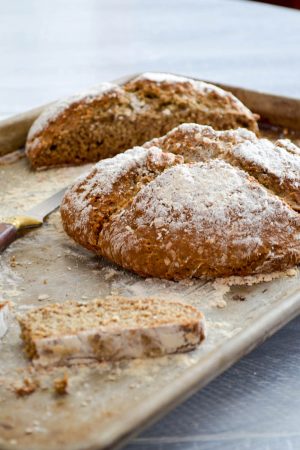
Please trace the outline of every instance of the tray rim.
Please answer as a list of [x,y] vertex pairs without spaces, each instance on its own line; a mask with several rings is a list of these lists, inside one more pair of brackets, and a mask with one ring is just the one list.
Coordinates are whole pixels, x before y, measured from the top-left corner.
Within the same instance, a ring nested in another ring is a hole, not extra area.
[[[222,373],[244,356],[263,342],[300,313],[300,290],[295,287],[292,293],[276,302],[272,309],[234,336],[226,340],[216,349],[209,352],[203,360],[186,369],[184,373],[164,387],[159,394],[145,399],[127,413],[126,417],[116,419],[112,425],[108,427],[106,433],[101,435],[101,442],[91,446],[83,447],[87,450],[113,449],[121,447],[144,429],[161,418],[170,411]],[[52,102],[0,121],[0,134],[5,132],[6,126],[13,127],[25,121],[27,125],[32,120],[46,107],[53,103]],[[275,101],[282,101],[287,105],[291,102],[297,106],[300,114],[300,99],[281,96],[205,80],[205,81],[229,90],[239,90],[249,94],[263,98],[275,99]],[[139,72],[113,80],[113,83],[121,85],[145,72]],[[168,72],[178,76],[185,76],[199,81],[197,77]],[[0,449],[9,450],[9,446],[0,445]],[[71,447],[75,450],[83,449],[78,445]],[[157,71],[151,71],[151,73],[162,73]]]

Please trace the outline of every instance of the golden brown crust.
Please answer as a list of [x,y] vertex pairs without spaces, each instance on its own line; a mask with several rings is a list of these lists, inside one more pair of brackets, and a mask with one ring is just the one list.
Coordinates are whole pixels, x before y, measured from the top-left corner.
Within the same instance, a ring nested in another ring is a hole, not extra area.
[[[284,270],[300,262],[300,216],[275,194],[280,193],[287,200],[299,192],[299,156],[294,145],[282,142],[275,146],[267,140],[258,140],[253,133],[246,130],[234,130],[218,133],[210,127],[186,124],[172,131],[166,136],[152,141],[141,148],[130,150],[114,158],[99,162],[86,178],[76,183],[66,194],[61,207],[64,228],[76,241],[123,267],[144,276],[153,276],[171,279],[208,276],[216,277],[238,275],[243,276]],[[146,170],[148,159],[155,161],[160,170]],[[162,151],[171,150],[175,153],[167,153],[163,161]],[[199,162],[184,164],[182,154],[186,160]],[[93,202],[96,194],[97,203]],[[248,176],[247,171],[255,177]],[[104,212],[105,220],[101,219]],[[249,147],[249,154],[245,151]]]
[[131,202],[141,187],[152,180],[165,169],[182,162],[184,157],[165,152],[155,147],[146,150],[141,147],[137,147],[113,158],[104,160],[97,164],[86,177],[81,178],[70,188],[61,205],[61,214],[65,231],[72,236],[77,242],[86,247],[97,252],[99,247],[98,242],[99,235],[105,223],[115,214]]
[[167,74],[146,74],[127,83],[122,87],[106,84],[91,92],[57,104],[46,111],[37,119],[29,133],[26,145],[26,153],[33,168],[72,164],[80,164],[112,156],[136,145],[140,145],[156,136],[161,136],[179,124],[185,122],[193,122],[212,125],[216,129],[226,129],[244,127],[257,132],[256,116],[231,94],[204,82],[197,82],[192,79],[168,76]]

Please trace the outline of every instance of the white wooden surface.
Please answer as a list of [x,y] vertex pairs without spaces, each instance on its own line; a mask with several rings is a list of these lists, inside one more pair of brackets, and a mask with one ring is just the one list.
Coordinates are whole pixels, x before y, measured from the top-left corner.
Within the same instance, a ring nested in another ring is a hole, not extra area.
[[[74,0],[1,0],[0,5],[0,118],[14,114],[100,82],[133,72],[147,70],[167,70],[290,96],[300,97],[300,12],[247,1],[211,0]],[[258,349],[128,445],[127,450],[156,449],[168,450],[221,449],[291,450],[300,448],[300,318],[298,318]]]

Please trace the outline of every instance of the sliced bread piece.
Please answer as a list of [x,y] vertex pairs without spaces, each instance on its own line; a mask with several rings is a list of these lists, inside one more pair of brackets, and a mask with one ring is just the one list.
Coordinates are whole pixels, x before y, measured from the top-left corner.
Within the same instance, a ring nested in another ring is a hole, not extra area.
[[7,302],[0,302],[0,339],[5,335],[8,329],[8,325],[9,307],[9,303]]
[[165,74],[148,73],[140,76],[120,86],[115,84],[105,83],[84,93],[59,102],[44,111],[34,123],[28,135],[26,146],[26,153],[33,168],[37,168],[97,161],[112,156],[134,146],[139,145],[155,137],[161,136],[174,127],[184,122],[193,122],[211,125],[216,129],[227,129],[244,127],[256,132],[258,131],[255,115],[230,93],[210,84],[188,78]]
[[204,315],[193,306],[176,301],[166,301],[154,298],[138,299],[133,299],[121,297],[111,297],[107,299],[96,299],[87,303],[68,301],[62,304],[53,304],[32,310],[25,315],[18,318],[27,355],[41,365],[64,364],[87,362],[93,360],[114,360],[159,356],[179,352],[185,352],[193,349],[205,338],[204,327]]

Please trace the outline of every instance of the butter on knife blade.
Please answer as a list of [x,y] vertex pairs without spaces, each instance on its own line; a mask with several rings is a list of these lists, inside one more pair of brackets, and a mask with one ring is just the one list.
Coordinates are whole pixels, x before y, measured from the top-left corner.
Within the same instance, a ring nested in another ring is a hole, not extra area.
[[0,224],[0,252],[4,251],[13,241],[17,239],[19,230],[30,228],[38,227],[42,225],[45,218],[52,212],[59,207],[63,196],[67,188],[65,187],[59,191],[52,196],[37,205],[29,210],[25,213],[13,217],[7,218]]

